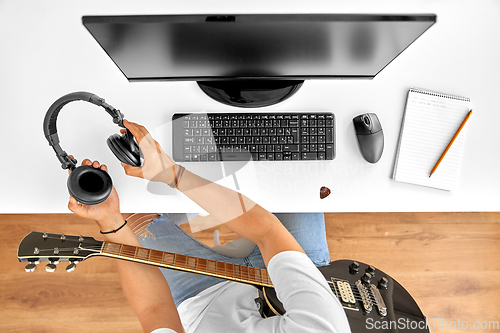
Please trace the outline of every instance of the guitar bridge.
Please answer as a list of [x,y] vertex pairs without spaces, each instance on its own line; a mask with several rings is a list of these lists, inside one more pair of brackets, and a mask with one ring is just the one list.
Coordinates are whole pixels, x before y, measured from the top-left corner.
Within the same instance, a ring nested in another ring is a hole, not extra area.
[[372,304],[370,297],[369,289],[367,289],[360,280],[359,280],[355,282],[355,284],[360,294],[364,312],[368,315],[372,310],[373,309]]
[[381,294],[377,287],[374,286],[376,285],[371,284],[370,287],[371,290],[376,302],[377,310],[380,316],[383,317],[387,316],[387,308],[384,302]]

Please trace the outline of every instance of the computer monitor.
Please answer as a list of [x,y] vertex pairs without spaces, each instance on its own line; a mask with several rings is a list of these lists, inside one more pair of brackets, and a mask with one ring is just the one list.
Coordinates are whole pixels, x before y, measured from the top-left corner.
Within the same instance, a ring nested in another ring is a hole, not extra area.
[[81,19],[87,29],[130,82],[173,80],[188,80],[197,81],[201,89],[215,100],[229,105],[241,107],[259,107],[271,105],[287,99],[297,91],[306,79],[372,79],[431,26],[436,22],[436,14],[405,15],[339,14],[240,14],[235,15],[151,15],[129,16],[85,16]]

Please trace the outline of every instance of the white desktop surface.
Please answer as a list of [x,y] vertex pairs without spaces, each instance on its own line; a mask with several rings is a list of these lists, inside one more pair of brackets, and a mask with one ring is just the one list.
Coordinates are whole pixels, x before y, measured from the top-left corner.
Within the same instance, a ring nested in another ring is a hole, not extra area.
[[[193,82],[167,82],[129,83],[81,23],[81,15],[255,13],[382,13],[405,14],[432,13],[437,14],[437,22],[372,80],[309,80],[288,100],[260,111],[333,111],[336,116],[336,159],[326,162],[251,162],[235,173],[240,191],[269,210],[275,212],[476,211],[500,211],[500,118],[498,92],[500,85],[500,2],[496,0],[484,1],[308,1],[102,1],[44,1],[0,0],[0,105],[3,160],[0,164],[0,213],[68,213],[67,173],[60,166],[42,131],[43,119],[48,108],[57,98],[69,92],[88,91],[97,94],[124,113],[126,118],[146,126],[167,152],[171,153],[170,126],[173,112],[239,111],[209,99]],[[407,93],[410,87],[418,87],[470,97],[474,112],[466,126],[466,140],[458,191],[448,192],[390,180]],[[89,103],[74,102],[64,107],[56,122],[62,148],[81,162],[85,158],[96,159],[107,165],[120,197],[122,212],[198,212],[203,210],[183,195],[172,190],[165,194],[152,194],[146,181],[126,176],[105,142],[108,136],[119,131],[105,110]],[[385,150],[380,161],[373,165],[364,161],[359,152],[351,119],[367,111],[379,115],[385,136]],[[188,169],[202,170],[201,176],[210,177],[221,163],[194,164],[186,163]],[[319,194],[322,185],[331,188],[331,194],[321,201]],[[217,182],[235,188],[233,178],[229,176]]]

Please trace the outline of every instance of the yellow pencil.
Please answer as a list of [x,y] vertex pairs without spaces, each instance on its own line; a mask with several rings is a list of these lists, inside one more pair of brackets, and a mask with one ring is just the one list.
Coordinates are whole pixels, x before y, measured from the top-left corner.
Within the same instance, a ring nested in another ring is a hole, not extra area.
[[462,129],[472,113],[472,110],[470,110],[466,116],[462,123],[453,137],[446,148],[437,162],[430,173],[429,178],[431,177],[433,173],[434,173],[441,162],[450,148]]

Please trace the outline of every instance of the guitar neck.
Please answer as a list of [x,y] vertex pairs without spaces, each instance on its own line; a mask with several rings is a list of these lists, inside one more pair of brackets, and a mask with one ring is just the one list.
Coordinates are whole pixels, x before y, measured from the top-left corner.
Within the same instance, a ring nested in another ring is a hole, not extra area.
[[195,257],[132,246],[112,242],[104,241],[100,255],[135,262],[152,265],[164,268],[172,269],[206,275],[248,284],[256,286],[273,287],[266,270],[258,268],[239,265]]

